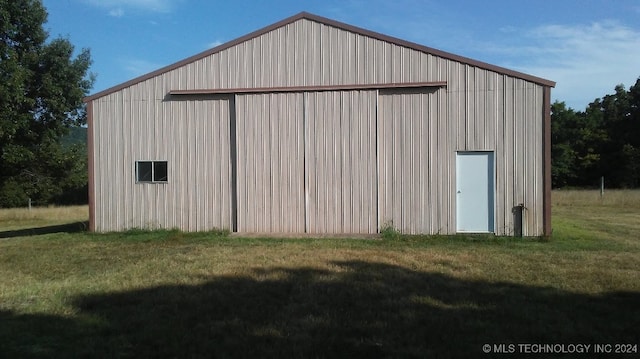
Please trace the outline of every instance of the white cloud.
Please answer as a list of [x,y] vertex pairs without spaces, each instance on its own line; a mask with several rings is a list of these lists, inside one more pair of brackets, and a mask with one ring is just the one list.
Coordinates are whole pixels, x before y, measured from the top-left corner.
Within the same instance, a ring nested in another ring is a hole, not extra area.
[[164,65],[141,59],[121,59],[119,61],[123,69],[127,72],[133,77],[140,76],[154,71],[159,69],[163,67]]
[[123,9],[121,8],[115,8],[109,11],[109,15],[115,17],[121,17],[125,14]]
[[216,41],[211,42],[206,45],[206,49],[209,49],[214,48],[223,44],[223,42],[219,40],[214,40]]
[[584,25],[543,25],[520,34],[511,31],[512,40],[526,45],[515,44],[502,46],[485,47],[485,51],[503,56],[505,60],[502,65],[558,82],[552,93],[553,99],[564,101],[576,110],[582,110],[594,99],[613,92],[616,85],[622,83],[627,87],[634,84],[640,73],[638,59],[640,59],[640,31],[625,26],[617,22],[605,21]]
[[176,3],[182,0],[81,0],[87,3],[99,7],[107,9],[110,15],[115,16],[114,14],[120,14],[120,16],[124,15],[124,9],[133,9],[144,10],[154,12],[166,13],[171,12]]

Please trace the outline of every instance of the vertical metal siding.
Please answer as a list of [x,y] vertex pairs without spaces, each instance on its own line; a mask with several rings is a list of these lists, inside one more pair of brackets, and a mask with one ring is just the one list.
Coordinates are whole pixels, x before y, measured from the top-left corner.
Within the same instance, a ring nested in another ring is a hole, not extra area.
[[373,91],[345,91],[341,92],[313,92],[305,94],[305,182],[307,205],[307,233],[377,233],[376,186],[377,181],[375,137],[376,127],[376,103],[377,93]]
[[[525,235],[541,235],[543,228],[542,158],[543,86],[345,31],[304,18],[225,50],[94,101],[94,155],[97,231],[115,230],[133,227],[176,227],[193,231],[214,226],[230,227],[229,100],[176,101],[166,98],[168,91],[175,90],[385,83],[409,81],[447,81],[447,87],[431,94],[384,94],[379,97],[380,109],[376,111],[371,92],[337,93],[237,95],[238,195],[239,229],[257,231],[305,231],[304,183],[315,183],[317,214],[307,216],[309,231],[374,231],[367,210],[354,211],[355,219],[342,214],[321,214],[323,208],[357,208],[357,202],[368,203],[371,181],[344,168],[364,168],[369,171],[370,157],[354,147],[369,150],[377,140],[378,189],[379,221],[390,220],[410,233],[455,233],[455,151],[495,150],[496,190],[496,234],[513,234],[513,206],[525,203]],[[169,160],[170,178],[169,185],[135,185],[132,171],[135,159],[163,159]],[[327,171],[314,173],[312,168],[303,166],[305,149],[315,156],[325,156]],[[304,100],[341,105],[331,115],[329,106],[303,109]],[[375,141],[364,143],[365,136],[373,136],[370,128],[373,112],[377,120]],[[352,178],[339,184],[329,173]],[[303,128],[304,115],[317,132]],[[338,188],[338,194],[329,198],[330,188]],[[356,136],[360,144],[345,139],[350,135]],[[334,148],[332,153],[321,153],[323,148]],[[340,164],[329,163],[329,156]]]
[[[443,81],[449,61],[432,55],[422,53],[305,19],[302,19],[192,63],[161,75],[164,79],[161,84],[156,84],[154,94],[157,99],[161,98],[170,90],[182,90],[204,88],[239,88],[350,84],[361,83],[376,83],[414,81]],[[144,82],[154,82],[150,79]]]
[[300,93],[286,93],[284,94],[265,94],[237,95],[236,100],[237,111],[238,177],[238,232],[304,232],[303,157],[303,99]]
[[449,170],[452,150],[446,141],[442,141],[439,116],[446,116],[446,110],[440,107],[443,90],[430,91],[385,91],[380,94],[378,115],[379,177],[379,209],[381,225],[391,225],[405,233],[417,234],[422,233],[450,233],[451,229],[448,215],[451,202],[450,174],[438,171]]
[[[132,228],[178,228],[189,231],[204,230],[215,228],[231,228],[230,205],[229,111],[229,99],[188,100],[175,102],[158,103],[151,101],[126,101],[125,91],[94,102],[95,114],[100,120],[94,122],[95,141],[96,195],[99,199],[96,203],[96,231],[111,231]],[[139,160],[168,160],[168,184],[135,184],[135,162]]]

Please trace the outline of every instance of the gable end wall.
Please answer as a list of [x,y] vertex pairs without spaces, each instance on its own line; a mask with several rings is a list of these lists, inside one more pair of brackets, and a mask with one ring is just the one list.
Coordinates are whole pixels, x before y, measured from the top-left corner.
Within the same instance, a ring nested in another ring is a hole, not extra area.
[[[341,208],[358,209],[356,215],[367,228],[366,232],[376,232],[388,220],[404,217],[403,231],[413,233],[455,233],[455,151],[495,151],[496,183],[496,234],[513,234],[513,207],[521,203],[526,206],[524,235],[542,235],[544,227],[543,209],[544,195],[543,131],[545,86],[514,77],[419,51],[307,19],[301,19],[193,62],[112,93],[91,100],[93,155],[93,225],[96,231],[120,230],[133,227],[178,228],[191,231],[218,228],[233,229],[243,215],[233,197],[233,166],[240,166],[241,143],[252,121],[273,121],[284,128],[298,129],[290,135],[311,153],[310,143],[317,143],[334,151],[329,157],[339,158],[345,167],[358,167],[364,157],[356,155],[348,140],[333,142],[344,131],[360,135],[365,149],[377,151],[367,170],[378,175],[350,179],[339,188],[369,188],[359,198],[368,198],[362,204],[350,194],[342,199],[321,203],[342,203]],[[396,94],[394,101],[405,105],[390,113],[384,113],[389,90],[308,92],[279,98],[278,106],[289,115],[275,113],[276,118],[240,117],[247,113],[238,104],[253,103],[255,113],[273,113],[273,105],[264,101],[264,94],[234,95],[207,95],[176,98],[167,94],[173,90],[256,88],[372,84],[446,81],[446,87],[420,93]],[[415,154],[396,175],[398,181],[408,181],[405,190],[395,188],[394,203],[381,204],[381,198],[388,197],[380,181],[384,157],[379,148],[384,142],[396,147],[393,153]],[[170,181],[165,185],[135,184],[133,171],[135,160],[169,160]],[[300,221],[303,229],[324,228],[328,231],[364,231],[360,227],[351,229],[333,222],[346,223],[345,218],[313,218]],[[264,147],[259,153],[278,157],[279,163],[297,163],[299,153]],[[410,141],[386,133],[401,123],[411,123],[403,131],[424,136]],[[423,199],[404,209],[399,198],[416,196],[418,190]],[[307,162],[298,186],[309,186],[312,169]],[[305,193],[302,205],[307,217],[311,212],[309,198]],[[369,146],[365,140],[375,133],[375,142]],[[347,106],[360,106],[360,112],[349,111]],[[246,208],[252,211],[268,211],[264,208]],[[326,181],[320,186],[338,186]],[[329,180],[319,172],[317,179]],[[349,122],[361,125],[350,129]],[[422,179],[414,185],[409,184],[416,178]],[[240,151],[233,159],[234,147]],[[401,178],[403,173],[414,178]]]

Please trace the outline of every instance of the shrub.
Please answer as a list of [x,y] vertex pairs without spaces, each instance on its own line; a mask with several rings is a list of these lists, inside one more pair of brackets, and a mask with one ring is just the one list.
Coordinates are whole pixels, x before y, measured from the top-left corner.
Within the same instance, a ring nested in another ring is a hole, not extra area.
[[380,231],[381,234],[384,239],[393,240],[397,240],[401,238],[402,234],[398,229],[394,227],[393,222],[391,220],[384,223]]

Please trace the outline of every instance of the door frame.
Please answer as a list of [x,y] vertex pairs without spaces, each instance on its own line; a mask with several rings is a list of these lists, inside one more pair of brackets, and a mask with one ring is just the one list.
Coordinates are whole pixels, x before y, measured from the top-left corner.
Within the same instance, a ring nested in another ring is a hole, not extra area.
[[[495,155],[495,151],[491,150],[479,150],[477,151],[456,151],[456,181],[455,185],[456,205],[456,233],[495,233],[496,223],[496,176]],[[488,155],[488,174],[487,178],[488,182],[487,187],[488,194],[487,198],[488,202],[487,224],[488,228],[485,230],[461,230],[460,215],[460,209],[461,209],[459,196],[460,186],[460,156],[464,156],[467,155]]]

